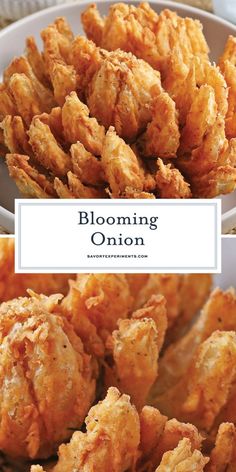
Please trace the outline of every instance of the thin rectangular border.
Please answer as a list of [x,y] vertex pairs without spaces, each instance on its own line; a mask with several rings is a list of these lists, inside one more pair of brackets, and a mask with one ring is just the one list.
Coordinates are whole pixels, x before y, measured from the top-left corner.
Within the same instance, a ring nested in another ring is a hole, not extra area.
[[[56,271],[61,273],[70,271],[75,272],[87,271],[92,272],[107,271],[111,273],[114,271],[130,271],[134,272],[155,271],[171,272],[184,271],[199,271],[217,273],[221,273],[221,202],[220,198],[212,200],[204,199],[179,200],[175,199],[161,200],[154,200],[146,201],[137,199],[136,201],[130,200],[115,199],[106,201],[99,199],[95,201],[81,199],[72,201],[69,199],[64,199],[63,201],[42,199],[40,201],[15,199],[16,231],[16,248],[15,269],[19,273],[24,273],[24,271]],[[22,207],[27,206],[43,206],[47,205],[56,206],[79,206],[109,206],[116,205],[125,206],[144,206],[148,205],[161,206],[171,206],[176,205],[189,206],[214,206],[215,212],[215,263],[214,267],[155,267],[137,267],[133,268],[129,267],[104,267],[100,268],[90,267],[44,267],[22,267],[21,260],[21,215]]]

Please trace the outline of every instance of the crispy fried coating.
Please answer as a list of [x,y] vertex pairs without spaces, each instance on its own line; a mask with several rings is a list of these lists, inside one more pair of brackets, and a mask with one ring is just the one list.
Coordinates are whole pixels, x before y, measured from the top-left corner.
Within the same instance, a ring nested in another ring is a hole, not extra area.
[[212,276],[209,274],[184,274],[181,279],[180,290],[180,305],[181,319],[181,323],[191,320],[192,316],[197,313],[206,301],[210,293],[212,286]]
[[88,187],[82,184],[80,180],[77,175],[73,174],[73,172],[68,172],[67,176],[68,178],[68,182],[69,188],[71,191],[74,196],[75,194],[75,198],[106,198],[107,195],[105,191],[101,186],[101,188],[95,187]]
[[25,296],[27,293],[27,289],[29,288],[39,293],[43,293],[47,295],[50,295],[54,293],[61,293],[66,294],[68,291],[68,278],[74,278],[74,274],[16,274],[14,269],[15,265],[14,258],[14,250],[15,246],[13,238],[1,238],[0,241],[0,302],[5,301],[21,296]]
[[73,171],[85,185],[90,185],[94,186],[105,185],[105,177],[101,161],[97,159],[94,155],[87,151],[84,146],[81,142],[76,142],[78,143],[72,145],[70,149],[71,156],[72,160]]
[[93,323],[89,318],[84,308],[80,310],[81,302],[81,296],[79,291],[77,288],[77,284],[70,281],[69,285],[70,287],[69,293],[62,303],[62,311],[69,319],[72,323],[76,332],[80,337],[83,342],[86,352],[93,355],[97,357],[104,357],[104,344],[102,340],[98,334],[96,326]]
[[[24,124],[31,127],[36,115],[42,124],[36,135],[37,151],[33,148],[36,160],[54,174],[54,188],[59,198],[138,198],[143,199],[166,198],[210,198],[233,192],[236,187],[236,164],[235,87],[236,69],[235,38],[230,36],[218,66],[209,62],[207,45],[199,22],[189,18],[182,18],[166,8],[159,15],[145,2],[135,6],[119,3],[111,6],[107,17],[102,18],[95,4],[90,5],[81,16],[88,37],[74,36],[65,18],[59,18],[42,31],[43,53],[39,51],[34,38],[27,38],[25,55],[14,59],[4,72],[4,83],[0,88],[0,120],[7,115],[20,116],[25,123],[17,122],[19,139],[8,116],[4,126],[4,134],[0,131],[0,142],[5,154],[5,141],[10,144],[9,152],[33,156],[25,135]],[[106,143],[105,130],[112,126],[118,135],[130,144],[138,162],[127,147],[119,160],[110,159],[113,150],[109,149],[107,165],[94,158],[106,155]],[[174,169],[168,163],[159,161],[159,170],[150,157],[162,159],[176,158]],[[20,185],[31,193],[29,178],[20,171]],[[70,144],[77,145],[72,151],[76,156],[76,165],[72,164],[69,152]],[[43,125],[48,126],[45,132],[49,148],[41,135]],[[33,193],[40,195],[40,189],[35,189]],[[103,173],[108,184],[106,191]]]
[[168,74],[163,83],[165,90],[171,95],[175,102],[179,115],[179,120],[181,128],[185,125],[187,115],[190,109],[192,103],[194,99],[196,91],[196,73],[195,62],[192,60],[188,66],[184,63],[183,58],[181,52],[178,47],[174,47],[170,54],[168,68]]
[[195,472],[203,472],[205,469],[205,465],[208,463],[209,459],[203,456],[201,452],[197,450],[192,451],[191,447],[191,443],[189,439],[182,439],[179,443],[177,447],[172,451],[166,452],[163,457],[160,466],[156,470],[156,472],[166,472],[168,469],[172,472],[188,472],[191,470]]
[[210,461],[206,468],[206,472],[224,472],[225,470],[229,471],[228,467],[231,463],[233,459],[235,446],[236,434],[236,430],[234,424],[230,423],[222,423],[220,426],[217,434],[215,446],[211,452],[210,457]]
[[99,188],[87,187],[84,185],[82,183],[76,175],[71,172],[69,172],[67,176],[68,176],[68,183],[69,187],[76,198],[104,198],[105,194],[105,190],[104,192],[102,188],[101,191]]
[[[224,292],[217,287],[211,294],[207,302],[206,302],[200,315],[188,332],[179,340],[168,347],[159,363],[159,377],[154,389],[156,395],[165,395],[165,392],[173,386],[184,376],[190,365],[199,345],[207,339],[215,330],[222,330],[226,331],[235,330],[236,324],[236,298],[234,290],[230,289]],[[168,301],[167,306],[168,309]]]
[[[181,415],[187,418],[191,421],[198,427],[209,431],[213,424],[216,417],[222,408],[227,402],[231,388],[236,376],[236,333],[233,331],[215,331],[209,338],[200,345],[196,353],[195,357],[187,374],[188,379],[187,384],[187,395],[182,406],[182,410]],[[187,381],[184,381],[185,386]]]
[[[50,472],[52,471],[52,467],[55,466],[55,460],[48,460],[45,462],[44,460],[43,467],[39,465],[32,465],[30,469],[30,472]],[[22,472],[24,472],[23,470]]]
[[100,46],[102,41],[103,29],[105,25],[105,23],[103,19],[100,15],[97,9],[96,4],[92,4],[82,13],[81,17],[83,26],[85,31],[88,38],[94,41],[96,45]]
[[[107,127],[114,126],[119,136],[132,140],[142,131],[144,131],[148,123],[152,118],[151,106],[154,98],[159,95],[164,93],[160,80],[160,74],[145,62],[131,54],[120,50],[108,53],[101,49],[97,48],[93,42],[89,41],[82,37],[77,37],[72,45],[71,60],[81,78],[81,89],[84,89],[88,106],[92,116],[96,117],[100,123]],[[170,98],[165,104],[166,108],[171,110],[167,112],[173,115],[174,103]]]
[[56,177],[54,180],[54,188],[59,198],[64,199],[72,199],[76,198],[75,193],[74,195],[71,189],[69,189],[68,185],[64,184],[60,179]]
[[235,163],[235,142],[226,140],[225,127],[225,119],[228,108],[228,90],[226,82],[218,67],[212,65],[207,61],[201,61],[195,57],[185,71],[181,66],[181,59],[176,54],[173,50],[170,71],[164,85],[174,100],[180,115],[180,122],[183,127],[181,134],[181,142],[178,154],[177,166],[191,185],[192,192],[194,197],[211,198],[223,193],[227,193],[233,191],[235,187],[234,167]]
[[54,172],[58,176],[65,176],[72,166],[70,156],[64,152],[60,145],[58,144],[49,127],[49,126],[44,123],[37,117],[35,117],[32,122],[29,129],[28,133],[29,137],[29,142],[34,152],[35,157],[41,165],[42,164],[45,168]]
[[[158,356],[158,349],[157,338],[158,334],[155,322],[150,318],[141,318],[143,319],[121,320],[118,323],[118,330],[113,331],[112,337],[114,365],[112,372],[107,366],[106,379],[106,386],[113,385],[114,379],[118,387],[121,391],[130,395],[132,401],[139,411],[144,406],[147,396],[157,376],[158,368],[157,362]],[[109,348],[111,343],[109,339]]]
[[69,26],[64,18],[57,18],[54,23],[50,25],[42,31],[41,35],[44,45],[44,51],[43,55],[46,66],[46,70],[50,77],[52,84],[56,101],[61,106],[63,105],[66,97],[71,91],[76,90],[77,82],[76,72],[73,66],[69,62],[70,49],[73,38],[73,34],[71,31]]
[[227,84],[229,88],[228,107],[228,111],[226,117],[225,123],[226,127],[226,135],[228,139],[235,138],[236,136],[236,123],[235,125],[236,117],[236,88],[235,84],[236,78],[236,66],[229,61],[225,61],[223,65],[221,65],[221,70],[223,74]]
[[[144,160],[140,155],[137,144],[133,144],[132,146],[131,144],[131,148],[135,154],[137,156],[140,167],[142,174],[144,192],[142,193],[148,193],[146,194],[153,195],[149,192],[155,192],[156,190],[156,183],[154,171],[153,169],[149,170],[148,164],[151,162],[148,160]],[[127,189],[126,192],[127,194]]]
[[73,34],[65,18],[60,17],[52,24],[51,24],[42,31],[41,34],[44,46],[44,50],[43,55],[46,67],[47,74],[48,73],[50,77],[51,75],[52,68],[55,61],[61,63],[69,63],[70,51],[71,45],[73,38]]
[[28,156],[16,154],[6,154],[6,161],[8,168],[10,177],[13,178],[22,195],[26,198],[52,198],[56,196],[56,194],[53,185],[50,181],[45,175],[40,173],[36,168],[30,165]]
[[[4,134],[2,129],[1,128],[0,126],[0,153],[1,151],[2,155],[6,155],[5,154],[7,150],[7,148],[5,146]],[[1,123],[0,121],[0,125],[1,127]]]
[[201,178],[205,179],[207,175],[211,172],[217,171],[217,167],[231,165],[229,158],[229,143],[226,139],[225,134],[225,122],[223,117],[219,114],[217,114],[215,122],[204,136],[203,140],[200,146],[196,147],[190,154],[178,159],[178,166],[183,174],[189,178],[191,184],[194,179],[201,180]]
[[122,198],[129,199],[154,199],[157,197],[152,193],[151,193],[143,191],[138,191],[131,187],[126,187],[124,192],[122,196]]
[[176,319],[174,326],[168,331],[168,337],[165,341],[169,343],[175,341],[183,335],[189,328],[189,324],[191,324],[193,318],[203,306],[209,296],[212,285],[212,276],[209,274],[184,274],[181,278],[179,289],[180,293],[179,315]]
[[229,165],[220,166],[214,169],[204,176],[200,177],[195,177],[192,179],[191,186],[194,198],[214,198],[220,195],[225,195],[234,191],[236,187],[236,169]]
[[162,295],[152,295],[145,305],[141,308],[137,310],[132,313],[132,319],[136,319],[139,320],[145,318],[151,318],[155,323],[157,328],[158,334],[157,338],[158,350],[160,352],[163,346],[166,332],[167,328],[167,306],[166,308],[167,303],[165,297]]
[[48,76],[46,72],[45,63],[42,55],[39,51],[37,45],[33,36],[31,36],[26,39],[26,47],[25,51],[27,59],[35,75],[40,82],[47,87],[49,87],[50,83]]
[[[116,328],[117,320],[128,316],[133,300],[130,294],[128,283],[124,275],[120,274],[79,274],[75,284],[76,288],[80,295],[80,303],[75,309],[74,316],[76,316],[76,311],[79,309],[84,311],[87,316],[98,329],[110,333]],[[63,302],[64,306],[66,306],[66,298]]]
[[228,61],[230,62],[234,65],[236,65],[236,40],[234,36],[230,35],[227,41],[222,55],[219,60],[219,65],[220,67],[225,63],[223,62]]
[[[236,410],[235,406],[236,390],[235,381],[233,385],[228,398],[227,402],[221,410],[216,418],[211,432],[211,436],[216,436],[217,429],[218,429],[220,425],[224,422],[236,423]],[[236,449],[234,449],[234,453],[233,456],[235,460],[236,458]]]
[[[132,55],[121,51],[116,51],[109,54],[108,58],[105,59],[89,85],[87,95],[87,101],[91,114],[97,118],[105,127],[114,126],[119,136],[128,139],[134,139],[140,132],[144,130],[152,118],[151,107],[153,97],[160,94],[162,90],[158,72],[153,70],[148,64]],[[173,101],[171,106],[175,107]]]
[[[229,143],[226,141],[223,142],[220,137],[221,131],[224,133],[224,123],[219,117],[211,131],[206,137],[202,146],[195,150],[192,154],[191,159],[179,159],[178,164],[181,170],[185,174],[189,174],[188,178],[190,182],[193,195],[196,198],[214,198],[221,194],[227,194],[233,192],[236,186],[235,159],[236,155],[235,150],[235,140],[233,140]],[[218,142],[216,138],[218,135]]]
[[118,198],[126,192],[126,187],[130,187],[137,191],[142,191],[143,187],[142,174],[137,157],[129,146],[115,132],[114,128],[110,127],[106,135],[102,151],[101,160],[106,178],[109,183],[113,199],[114,198]]
[[0,306],[1,356],[0,380],[1,386],[0,393],[1,401],[0,446],[3,451],[13,456],[29,458],[49,457],[57,448],[60,443],[70,437],[72,428],[80,427],[93,400],[95,387],[90,358],[84,353],[82,343],[67,320],[57,315],[57,304],[62,296],[54,295],[50,298],[30,292],[31,298],[22,298],[4,303]]
[[146,458],[150,457],[152,453],[155,449],[163,433],[166,424],[168,419],[167,417],[163,415],[156,409],[150,406],[144,406],[140,414],[140,423],[141,433],[140,448],[142,452],[142,458]]
[[127,317],[133,302],[130,292],[128,283],[124,275],[120,274],[82,274],[77,276],[76,282],[71,282],[69,292],[62,302],[62,308],[63,312],[69,319],[84,343],[88,351],[97,355],[101,355],[104,350],[103,344],[106,340],[107,336],[117,327],[117,320]]
[[[163,294],[168,300],[168,292],[165,288],[165,282],[167,285],[169,281],[169,275],[165,274],[157,275],[153,278],[151,274],[126,274],[126,278],[128,282],[132,296],[136,297],[143,288],[146,288],[140,299],[135,300],[135,307],[139,308],[153,295]],[[194,313],[201,307],[208,294],[209,294],[212,282],[212,277],[208,274],[186,274],[179,278],[181,282],[179,288],[181,291],[181,310],[189,312],[191,309],[188,302],[190,302],[186,298],[188,291],[192,289],[192,295],[194,296],[196,303],[196,308],[194,308]],[[152,282],[160,278],[161,284],[163,283],[163,287],[160,291],[157,281],[155,287],[147,287],[150,278],[153,279]],[[149,293],[145,293],[147,288]],[[199,294],[199,289],[202,294]],[[187,305],[185,307],[185,300]],[[190,317],[193,316],[189,314]]]
[[7,115],[11,115],[13,116],[17,114],[17,110],[16,105],[10,91],[9,87],[5,84],[0,84],[0,118],[2,119]]
[[[185,125],[187,116],[194,101],[195,101],[201,87],[208,86],[213,89],[218,112],[221,116],[225,117],[228,109],[228,91],[226,82],[219,68],[208,61],[202,61],[197,57],[193,57],[187,66],[183,65],[183,59],[178,49],[173,48],[170,59],[168,75],[164,81],[164,87],[174,100],[178,111],[181,125]],[[206,96],[205,107],[209,102],[210,106],[210,112],[212,109],[212,101],[207,96],[207,88],[204,93],[201,93],[197,103],[201,104],[202,94]],[[199,106],[200,118],[206,116]],[[199,127],[198,119],[195,126]],[[209,94],[211,89],[209,89]]]
[[147,129],[141,138],[139,144],[141,147],[141,152],[143,156],[150,157],[171,158],[176,157],[180,141],[180,134],[179,129],[178,116],[174,102],[167,93],[163,93],[154,98],[152,108],[152,119],[148,125]]
[[202,61],[198,58],[194,58],[195,67],[196,75],[196,83],[198,87],[206,84],[210,86],[214,89],[216,103],[217,103],[218,112],[225,118],[228,108],[228,91],[227,84],[221,72],[219,67],[214,64],[212,64],[208,61]]
[[51,67],[51,73],[50,75],[53,87],[54,94],[56,102],[62,107],[68,94],[77,89],[77,78],[76,73],[74,67],[58,61],[54,61]]
[[167,327],[166,302],[163,296],[153,296],[143,308],[133,313],[131,319],[121,320],[118,323],[118,330],[112,332],[112,338],[108,339],[107,345],[112,351],[114,361],[114,365],[112,369],[108,366],[106,372],[106,380],[108,385],[112,385],[114,381],[121,391],[129,394],[137,409],[140,410],[145,403],[148,394],[157,376],[158,368],[157,364],[159,353],[162,347]]
[[176,416],[183,421],[190,421],[202,430],[209,432],[222,409],[227,405],[235,379],[236,335],[234,331],[216,331],[205,341],[199,345],[187,371],[181,378],[178,383],[154,400],[153,404],[160,409],[165,414],[172,416]]
[[159,194],[161,198],[191,198],[192,195],[189,183],[187,183],[182,175],[179,170],[175,168],[170,164],[165,165],[163,161],[159,158],[157,162],[158,164],[158,170],[156,174],[156,186]]
[[194,425],[186,423],[182,423],[175,419],[171,419],[166,422],[163,432],[159,441],[151,456],[151,460],[154,466],[160,464],[163,454],[168,451],[173,450],[183,438],[187,438],[190,442],[192,449],[201,449],[202,437],[199,433],[197,429]]
[[19,116],[15,116],[7,115],[0,124],[0,126],[3,131],[4,143],[6,147],[10,153],[15,153],[31,155],[32,154],[32,150],[30,146],[28,141],[28,137],[26,131],[22,118]]
[[[130,14],[130,22],[133,20],[141,23],[140,28],[142,24],[151,30],[155,28],[158,20],[158,16],[156,12],[151,9],[148,3],[143,3],[137,8],[123,3],[119,3],[110,7],[109,12],[109,18],[107,17],[105,21],[101,18],[98,10],[95,4],[88,6],[81,16],[84,29],[89,39],[91,39],[99,46],[103,45],[106,49],[114,50],[119,48],[125,50],[127,46],[127,34],[128,26],[124,21],[129,18],[129,13],[132,13],[132,18]],[[99,25],[100,32],[98,37],[96,33],[98,26]],[[135,50],[135,54],[138,55]]]
[[110,7],[108,16],[103,20],[100,16],[94,4],[88,7],[82,15],[82,21],[86,34],[98,45],[109,50],[114,50],[120,48],[126,51],[130,51],[138,57],[143,59],[164,74],[167,72],[169,56],[175,44],[180,49],[183,57],[184,63],[188,63],[189,59],[194,55],[203,59],[208,57],[208,47],[202,31],[202,26],[199,21],[195,21],[189,18],[184,19],[179,17],[177,14],[169,10],[163,10],[159,16],[145,1],[136,6],[119,3],[115,4]]
[[134,273],[136,274],[125,274],[126,278],[128,282],[131,294],[134,297],[136,297],[139,292],[142,288],[147,282],[149,278],[150,275],[149,274],[145,274],[139,273],[141,274]]
[[235,85],[236,75],[236,38],[230,35],[226,43],[224,51],[222,55],[219,60],[219,66],[229,88],[228,106],[228,110],[226,118],[226,134],[229,139],[236,137],[236,126],[235,122],[236,104],[236,89]]
[[9,83],[9,88],[14,98],[17,108],[17,114],[22,117],[27,126],[29,126],[34,116],[43,113],[45,110],[36,91],[35,90],[29,78],[24,74],[20,74],[16,73],[11,76]]
[[56,107],[51,110],[50,114],[44,113],[37,117],[41,120],[40,121],[49,126],[50,129],[52,133],[56,139],[61,145],[66,145],[65,140],[62,122],[62,110],[60,107]]
[[87,151],[97,156],[101,155],[103,143],[105,138],[105,131],[104,127],[99,125],[96,118],[89,118],[89,110],[87,106],[79,100],[76,92],[72,92],[66,99],[66,101],[62,109],[62,120],[65,138],[68,142],[72,144],[80,141],[84,146]]
[[31,177],[22,169],[17,166],[15,166],[11,163],[9,161],[8,165],[9,175],[15,182],[20,192],[24,198],[51,198]]
[[73,40],[74,36],[70,26],[65,17],[57,17],[54,22],[55,25],[59,33],[70,42]]
[[202,437],[194,425],[182,423],[174,419],[170,420],[165,416],[160,413],[160,411],[155,408],[149,406],[145,406],[140,413],[141,437],[140,448],[142,453],[139,462],[137,470],[141,472],[147,470],[154,470],[161,462],[163,455],[168,451],[174,450],[182,439],[187,438],[191,445],[192,450],[197,449],[201,450]]
[[183,127],[181,134],[181,142],[178,154],[178,167],[185,177],[190,182],[192,191],[194,197],[211,198],[221,193],[231,192],[235,187],[234,165],[235,161],[235,143],[226,139],[225,130],[225,119],[228,108],[228,91],[227,84],[219,68],[206,61],[202,61],[198,58],[193,58],[188,67],[182,67],[182,58],[173,50],[170,62],[170,69],[164,85],[174,100],[180,115],[180,122]]
[[181,143],[180,152],[183,153],[190,152],[194,149],[201,145],[203,139],[210,127],[214,125],[216,119],[217,113],[217,105],[215,99],[215,95],[214,90],[211,86],[207,85],[203,85],[197,92],[195,96],[188,114],[186,119],[186,123],[181,134]]
[[152,295],[162,294],[166,298],[167,304],[167,310],[168,326],[172,325],[178,315],[178,309],[180,297],[179,296],[179,287],[181,276],[177,274],[150,274],[146,284],[144,285],[136,296],[135,301],[135,308],[139,308],[143,306],[148,300]]
[[15,240],[12,238],[1,238],[0,241],[0,298],[0,302],[5,301],[18,296],[26,294],[26,289],[23,289],[22,292],[12,293],[13,286],[16,291],[18,288],[18,286],[14,287],[14,283],[11,283],[11,278],[14,277],[14,268]]
[[57,193],[60,198],[86,198],[90,199],[95,198],[105,198],[106,194],[103,188],[97,188],[85,186],[81,181],[77,175],[71,172],[68,172],[67,177],[68,185],[64,184],[59,178],[55,178],[54,183],[54,187]]
[[[121,394],[116,388],[110,388],[105,399],[91,409],[86,419],[87,433],[75,432],[69,444],[60,446],[58,464],[53,468],[53,472],[66,472],[76,470],[87,472],[94,470],[98,472],[124,472],[128,469],[135,467],[140,439],[140,426],[138,413],[135,408],[131,405],[129,397]],[[34,467],[31,470],[35,472],[38,469]]]
[[130,286],[131,292],[135,297],[135,307],[140,308],[148,299],[152,295],[163,294],[167,301],[167,310],[168,324],[170,328],[168,331],[168,341],[173,340],[185,331],[188,323],[203,305],[209,295],[212,283],[212,277],[208,274],[186,274],[182,275],[152,274],[127,274],[126,277]]
[[66,198],[70,199],[81,198],[86,198],[90,199],[95,198],[104,198],[104,192],[99,190],[95,188],[85,186],[80,180],[77,175],[73,174],[72,172],[68,172],[67,176],[68,180],[68,185],[63,183],[59,178],[55,178],[54,183],[54,188],[59,198]]
[[14,58],[10,65],[5,69],[4,74],[4,80],[6,84],[10,83],[11,77],[15,74],[24,74],[29,80],[33,89],[34,89],[35,93],[40,101],[41,106],[44,112],[49,112],[55,104],[55,100],[52,92],[49,88],[39,81],[26,57],[21,55],[20,57]]
[[96,47],[93,41],[89,41],[83,36],[77,36],[74,40],[71,47],[69,63],[72,64],[77,72],[79,80],[78,81],[78,88],[79,96],[85,97],[87,88],[92,79],[99,69],[104,60],[110,55],[106,50]]

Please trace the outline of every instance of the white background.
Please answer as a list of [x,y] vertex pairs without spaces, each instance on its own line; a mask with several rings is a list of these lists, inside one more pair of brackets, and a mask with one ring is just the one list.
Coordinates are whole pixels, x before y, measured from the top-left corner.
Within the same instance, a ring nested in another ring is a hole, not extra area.
[[[187,201],[167,200],[134,200],[115,200],[107,201],[105,206],[103,200],[90,201],[86,200],[63,200],[63,202],[56,200],[16,200],[16,272],[23,272],[116,272],[120,271],[141,272],[220,272],[220,244],[221,238],[220,217],[221,209],[219,200],[191,200]],[[158,230],[152,231],[146,226],[102,226],[78,225],[78,211],[94,211],[96,216],[132,216],[135,211],[138,216],[158,216]],[[91,234],[96,231],[101,231],[108,236],[118,236],[121,232],[124,237],[143,237],[145,241],[145,246],[94,246],[91,242]],[[147,254],[149,258],[87,258],[87,254],[102,255],[137,255]],[[216,267],[216,253],[218,266]]]

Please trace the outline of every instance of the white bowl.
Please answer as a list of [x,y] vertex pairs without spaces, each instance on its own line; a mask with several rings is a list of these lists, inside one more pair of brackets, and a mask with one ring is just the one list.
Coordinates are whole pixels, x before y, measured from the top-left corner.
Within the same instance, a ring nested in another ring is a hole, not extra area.
[[0,207],[0,225],[6,232],[10,234],[14,234],[14,214],[10,212],[2,207]]
[[[11,25],[0,33],[0,45],[1,49],[0,60],[0,76],[3,70],[9,63],[14,56],[22,54],[25,43],[25,38],[30,35],[34,35],[41,47],[40,31],[58,16],[65,16],[69,22],[74,32],[78,34],[83,34],[83,30],[80,21],[80,15],[87,5],[92,2],[88,0],[64,4],[44,10],[23,19]],[[224,20],[204,11],[189,6],[167,1],[160,1],[150,2],[153,9],[159,12],[164,8],[168,8],[172,9],[182,16],[190,16],[195,19],[199,19],[203,25],[206,38],[211,50],[211,59],[217,61],[223,50],[227,39],[230,34],[236,35],[236,26]],[[0,205],[12,212],[14,211],[14,199],[19,197],[18,191],[15,185],[9,177],[3,161],[0,161]],[[236,192],[222,197],[222,202],[223,214],[236,206]],[[107,14],[110,4],[114,3],[109,0],[98,1],[99,10],[103,14]],[[136,0],[125,2],[129,4],[135,3]]]
[[220,16],[230,21],[236,22],[236,4],[235,0],[213,0],[213,4],[215,13]]

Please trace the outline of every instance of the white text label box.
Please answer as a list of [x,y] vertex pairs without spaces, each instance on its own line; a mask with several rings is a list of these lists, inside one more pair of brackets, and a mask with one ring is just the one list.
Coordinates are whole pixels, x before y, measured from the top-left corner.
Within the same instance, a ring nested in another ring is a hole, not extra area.
[[16,272],[33,272],[153,272],[207,272],[216,273],[221,271],[221,200],[82,200],[16,200]]

